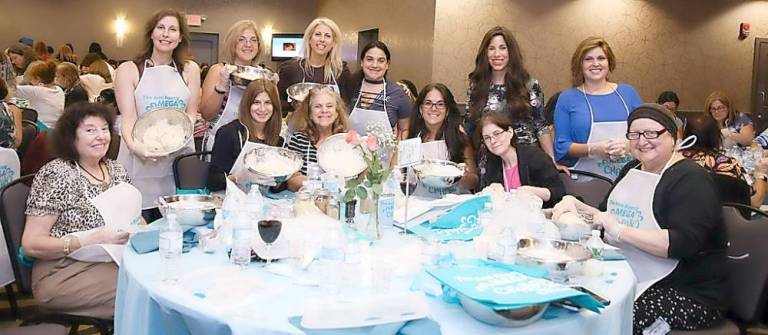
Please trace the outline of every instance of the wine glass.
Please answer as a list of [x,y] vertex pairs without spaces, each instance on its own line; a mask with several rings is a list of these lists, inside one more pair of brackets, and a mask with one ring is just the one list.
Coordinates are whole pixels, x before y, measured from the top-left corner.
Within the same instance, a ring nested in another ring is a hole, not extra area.
[[266,267],[271,263],[271,248],[273,243],[278,237],[281,231],[282,226],[282,222],[275,218],[266,218],[258,221],[258,231],[261,238],[266,244],[266,261],[267,259]]
[[404,212],[405,216],[404,215],[403,227],[402,232],[401,230],[400,235],[407,235],[408,211],[409,196],[415,191],[418,181],[415,171],[409,167],[405,167],[405,171],[401,171],[400,176],[399,182],[401,190],[405,195],[406,197]]

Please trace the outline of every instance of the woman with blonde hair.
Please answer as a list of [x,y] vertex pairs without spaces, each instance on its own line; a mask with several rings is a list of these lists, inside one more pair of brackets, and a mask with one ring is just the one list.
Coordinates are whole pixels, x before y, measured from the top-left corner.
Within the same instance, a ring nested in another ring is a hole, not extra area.
[[752,121],[749,115],[738,111],[727,96],[723,92],[715,91],[708,96],[705,103],[705,109],[717,122],[723,137],[723,146],[726,150],[736,145],[745,146],[749,146],[754,138],[755,133]]
[[294,84],[302,82],[311,82],[329,85],[346,101],[350,101],[351,75],[345,63],[342,62],[340,48],[341,32],[337,24],[331,19],[324,17],[319,17],[312,21],[307,27],[304,33],[302,51],[303,56],[282,63],[278,71],[280,78],[278,86],[283,101],[287,99],[286,89]]
[[71,62],[62,62],[57,65],[55,81],[57,85],[61,87],[65,95],[65,107],[77,102],[89,101],[87,92],[83,86],[81,85],[78,67]]

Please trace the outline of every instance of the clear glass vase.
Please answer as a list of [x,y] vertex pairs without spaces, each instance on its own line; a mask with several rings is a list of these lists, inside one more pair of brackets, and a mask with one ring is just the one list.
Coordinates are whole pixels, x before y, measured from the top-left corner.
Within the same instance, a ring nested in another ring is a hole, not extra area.
[[372,241],[375,240],[379,240],[381,237],[379,211],[379,196],[373,192],[371,192],[369,197],[371,205],[370,211],[367,224],[365,230],[365,234],[367,239]]

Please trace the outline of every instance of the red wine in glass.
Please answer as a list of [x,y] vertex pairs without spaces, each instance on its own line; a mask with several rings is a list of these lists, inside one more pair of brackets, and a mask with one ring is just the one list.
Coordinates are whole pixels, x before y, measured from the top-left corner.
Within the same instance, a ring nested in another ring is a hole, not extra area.
[[281,231],[282,224],[280,220],[267,219],[265,220],[260,220],[258,223],[258,230],[261,238],[266,244],[271,245],[278,237]]
[[400,183],[400,187],[403,194],[407,194],[412,195],[415,190],[417,186],[417,182],[411,182],[401,181]]

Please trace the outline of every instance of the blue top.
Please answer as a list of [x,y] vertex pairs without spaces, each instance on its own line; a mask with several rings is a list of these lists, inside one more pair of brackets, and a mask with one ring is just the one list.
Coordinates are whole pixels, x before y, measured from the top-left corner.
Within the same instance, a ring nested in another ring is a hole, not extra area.
[[[562,92],[557,101],[554,117],[555,135],[554,151],[556,161],[562,161],[571,166],[575,164],[577,158],[567,156],[567,152],[572,143],[586,143],[589,137],[591,125],[591,117],[584,93],[576,88],[572,88]],[[592,107],[596,122],[626,121],[629,113],[624,107],[621,98],[626,102],[629,112],[641,104],[642,100],[636,90],[631,85],[619,83],[617,89],[621,97],[613,92],[599,95],[587,94],[590,103]]]

